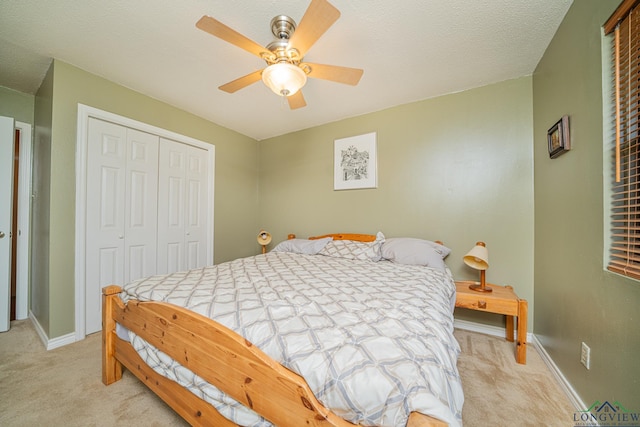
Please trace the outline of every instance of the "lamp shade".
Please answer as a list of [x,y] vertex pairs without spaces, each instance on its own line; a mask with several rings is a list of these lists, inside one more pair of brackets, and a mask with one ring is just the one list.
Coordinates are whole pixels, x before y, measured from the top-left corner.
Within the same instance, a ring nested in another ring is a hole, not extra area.
[[475,246],[465,255],[463,259],[466,264],[471,267],[478,270],[487,270],[489,266],[489,262],[488,251],[484,242],[477,242]]
[[275,93],[280,96],[290,96],[294,94],[305,85],[307,78],[306,73],[298,66],[284,62],[281,62],[270,65],[262,71],[262,79],[265,85],[271,89]]
[[265,246],[269,244],[271,242],[272,238],[271,234],[263,230],[261,230],[257,237],[257,241],[260,245]]

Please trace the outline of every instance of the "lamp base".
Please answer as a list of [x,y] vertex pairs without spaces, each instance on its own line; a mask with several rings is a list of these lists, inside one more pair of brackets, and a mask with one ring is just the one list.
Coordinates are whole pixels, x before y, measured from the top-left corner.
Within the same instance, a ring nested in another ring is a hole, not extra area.
[[470,289],[477,292],[482,292],[487,293],[492,292],[492,288],[489,287],[485,285],[485,286],[479,283],[474,283],[476,284],[469,285],[469,289]]

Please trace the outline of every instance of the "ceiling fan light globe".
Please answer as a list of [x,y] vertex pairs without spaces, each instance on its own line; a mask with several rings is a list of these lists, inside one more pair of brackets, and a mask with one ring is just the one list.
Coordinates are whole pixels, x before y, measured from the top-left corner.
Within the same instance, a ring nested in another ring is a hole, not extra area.
[[264,69],[262,73],[262,79],[265,85],[271,89],[275,93],[280,96],[289,96],[293,95],[305,85],[307,78],[306,73],[299,67],[292,64],[282,62],[282,63],[273,64]]

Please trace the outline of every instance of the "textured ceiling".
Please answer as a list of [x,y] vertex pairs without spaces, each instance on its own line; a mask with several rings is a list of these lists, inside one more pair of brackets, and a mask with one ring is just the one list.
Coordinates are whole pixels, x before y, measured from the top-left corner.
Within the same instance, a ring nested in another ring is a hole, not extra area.
[[354,87],[310,78],[303,90],[308,107],[290,111],[285,101],[258,82],[231,95],[216,87],[265,66],[260,59],[196,28],[195,23],[204,14],[212,16],[261,45],[267,45],[272,39],[269,23],[274,16],[285,13],[298,22],[309,4],[309,0],[81,0],[2,0],[0,4],[0,85],[30,94],[37,90],[53,57],[258,140],[406,103],[532,74],[538,62],[573,0],[329,0],[341,13],[341,17],[308,52],[305,59],[312,62],[365,69],[359,86]]

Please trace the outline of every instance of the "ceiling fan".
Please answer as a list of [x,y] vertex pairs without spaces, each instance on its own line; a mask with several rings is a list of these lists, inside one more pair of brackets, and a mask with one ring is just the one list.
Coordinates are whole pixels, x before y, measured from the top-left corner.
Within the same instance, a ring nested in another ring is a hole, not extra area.
[[327,80],[350,85],[357,85],[363,73],[362,69],[303,62],[303,57],[317,40],[333,25],[340,15],[339,10],[325,0],[312,0],[298,26],[293,19],[285,15],[275,16],[271,22],[271,28],[276,40],[263,47],[217,20],[205,15],[196,23],[196,27],[245,50],[261,58],[267,63],[267,67],[251,73],[220,86],[219,89],[229,93],[233,93],[260,80],[278,95],[286,97],[291,110],[307,106],[301,90],[308,77]]

